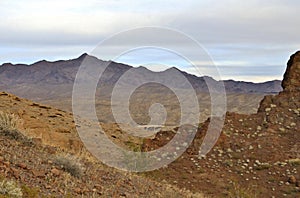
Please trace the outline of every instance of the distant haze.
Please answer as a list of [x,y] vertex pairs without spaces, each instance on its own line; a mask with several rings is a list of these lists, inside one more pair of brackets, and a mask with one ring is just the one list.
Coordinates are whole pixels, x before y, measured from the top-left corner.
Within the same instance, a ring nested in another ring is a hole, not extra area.
[[[0,90],[15,94],[15,95],[46,104],[68,111],[72,111],[72,97],[77,93],[73,91],[74,81],[85,87],[79,90],[79,106],[86,110],[86,104],[90,101],[87,97],[91,87],[90,83],[97,82],[98,72],[103,71],[96,90],[96,97],[95,104],[98,114],[99,121],[108,122],[116,122],[111,110],[112,108],[116,108],[119,113],[117,113],[124,123],[129,122],[122,119],[128,117],[124,108],[129,100],[129,108],[133,116],[140,123],[147,124],[153,119],[149,120],[149,114],[150,110],[154,104],[161,104],[166,107],[168,115],[171,115],[167,120],[168,125],[178,125],[179,117],[181,110],[179,103],[180,96],[186,96],[186,99],[188,108],[195,108],[193,97],[197,98],[201,114],[200,118],[201,122],[205,121],[211,113],[212,101],[217,90],[217,96],[223,100],[226,94],[222,91],[222,83],[226,91],[227,110],[233,112],[238,112],[247,114],[256,112],[260,101],[266,95],[277,93],[282,90],[281,81],[271,81],[264,83],[252,83],[232,81],[217,81],[210,77],[198,77],[179,70],[175,67],[159,72],[153,72],[144,67],[134,68],[128,65],[112,62],[107,67],[107,62],[98,59],[83,53],[80,57],[70,60],[64,60],[52,62],[44,61],[40,61],[32,65],[19,65],[5,64],[0,67]],[[76,74],[82,63],[88,67],[81,71],[79,76]],[[218,105],[217,108],[222,110],[222,105]],[[164,120],[161,116],[159,120]]]
[[[0,29],[1,33],[0,42],[0,63],[10,62],[15,63],[32,63],[39,60],[45,59],[49,61],[76,57],[85,52],[89,53],[104,39],[118,32],[138,27],[149,26],[156,26],[165,27],[181,31],[195,39],[206,49],[219,69],[222,79],[229,79],[258,82],[262,82],[275,79],[281,80],[284,72],[287,60],[290,54],[298,50],[300,43],[300,23],[299,16],[300,1],[294,0],[281,1],[277,0],[260,1],[256,0],[251,1],[227,0],[223,1],[209,0],[198,1],[194,0],[151,1],[123,0],[102,1],[90,0],[82,1],[78,0],[46,1],[31,0],[25,1],[12,0],[0,2]],[[183,64],[166,53],[157,53],[152,50],[133,53],[121,57],[120,62],[138,66],[142,64],[153,70],[160,70],[162,65],[169,66],[175,66],[190,73],[196,73],[192,68]],[[210,65],[202,64],[203,71],[208,71],[206,75],[210,75]],[[152,54],[150,61],[146,55]],[[105,54],[100,58],[106,60]],[[174,40],[174,45],[178,44]]]

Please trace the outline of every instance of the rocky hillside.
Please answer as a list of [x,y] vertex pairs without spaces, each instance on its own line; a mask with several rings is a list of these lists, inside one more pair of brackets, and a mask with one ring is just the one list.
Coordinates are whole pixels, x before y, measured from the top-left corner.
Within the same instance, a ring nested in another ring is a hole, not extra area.
[[[31,101],[17,97],[13,95],[1,92],[0,99],[0,197],[24,197],[28,198],[41,197],[150,197],[203,197],[202,193],[192,193],[186,190],[180,189],[165,182],[156,182],[148,178],[144,178],[133,174],[119,171],[102,164],[86,151],[76,132],[72,114],[47,106],[35,103]],[[112,135],[120,135],[116,129],[110,125],[105,126],[111,130]],[[83,120],[81,124],[90,124]]]
[[28,198],[49,197],[150,197],[164,197],[168,196],[173,197],[203,197],[201,193],[196,194],[188,191],[179,189],[164,182],[156,182],[149,179],[134,175],[129,173],[121,172],[105,166],[94,159],[83,155],[79,156],[72,155],[62,151],[56,147],[42,145],[34,142],[19,134],[0,131],[0,197],[24,197]]
[[13,114],[17,116],[21,119],[22,123],[19,127],[22,132],[26,135],[34,138],[34,141],[41,142],[52,146],[61,147],[62,149],[66,149],[71,150],[77,153],[81,151],[82,147],[81,142],[78,137],[73,119],[72,114],[66,112],[61,110],[56,109],[52,107],[39,104],[26,99],[23,99],[13,95],[4,92],[0,92],[0,111],[9,113]]
[[[198,152],[210,122],[209,118],[198,131],[192,145],[188,149],[186,153],[173,163],[166,168],[148,173],[147,175],[158,180],[164,179],[171,183],[175,184],[182,188],[186,188],[196,192],[200,190],[210,195],[220,197],[300,197],[300,191],[300,91],[299,93],[300,52],[296,52],[289,60],[282,84],[284,90],[277,95],[273,96],[267,96],[262,100],[258,113],[251,115],[244,115],[233,113],[227,113],[225,123],[220,137],[214,148],[204,157],[199,157]],[[154,139],[148,139],[143,146],[145,150],[152,150],[165,145],[174,134],[172,131],[168,133],[158,133]]]

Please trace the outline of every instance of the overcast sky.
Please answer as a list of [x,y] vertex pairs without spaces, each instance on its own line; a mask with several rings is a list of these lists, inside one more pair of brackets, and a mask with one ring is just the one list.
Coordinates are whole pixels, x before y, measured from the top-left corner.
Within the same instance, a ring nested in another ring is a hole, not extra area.
[[[170,28],[184,33],[198,41],[206,50],[218,67],[222,79],[230,79],[260,82],[275,79],[281,79],[285,69],[286,63],[290,55],[300,48],[300,21],[299,17],[300,1],[296,0],[251,0],[247,1],[235,0],[224,0],[220,1],[212,0],[174,0],[170,1],[152,0],[113,0],[107,1],[97,0],[54,0],[50,1],[38,0],[29,0],[25,1],[15,0],[6,1],[2,0],[0,4],[0,63],[8,62],[17,63],[32,63],[42,59],[51,60],[75,58],[85,52],[89,53],[93,51],[101,41],[121,31],[146,26],[156,26]],[[163,52],[153,49],[143,49],[120,57],[118,61],[138,66],[142,64],[154,70],[160,70],[166,67],[165,65],[176,66],[183,70],[194,73],[193,69],[174,58],[169,52]],[[209,65],[201,64],[200,66],[207,69],[207,75],[214,75],[209,73]],[[143,36],[139,37],[146,40],[148,35]],[[174,40],[174,45],[180,44]],[[104,55],[98,58],[105,59]]]

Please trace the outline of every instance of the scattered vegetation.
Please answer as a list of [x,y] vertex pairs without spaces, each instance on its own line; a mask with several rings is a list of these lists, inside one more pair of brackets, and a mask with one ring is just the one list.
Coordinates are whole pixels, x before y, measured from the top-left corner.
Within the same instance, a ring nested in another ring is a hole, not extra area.
[[289,161],[287,162],[293,166],[299,166],[300,164],[300,159],[298,158],[296,158],[294,159],[287,160]]
[[142,150],[141,145],[135,143],[130,141],[126,141],[125,144],[128,148],[128,150],[136,152],[141,152]]
[[19,198],[23,197],[22,189],[19,187],[17,183],[12,180],[8,180],[4,179],[0,182],[0,197],[8,197]]
[[14,139],[28,145],[32,145],[33,143],[31,139],[22,134],[19,130],[19,128],[22,122],[15,114],[8,113],[6,112],[0,111],[0,134],[1,134],[8,137],[12,139]]
[[254,192],[254,190],[249,187],[246,188],[242,187],[238,184],[234,182],[229,190],[229,192],[228,197],[233,198],[256,198],[257,196]]
[[67,172],[71,175],[78,178],[81,178],[82,174],[82,165],[73,157],[69,155],[64,155],[66,156],[58,156],[54,158],[54,163],[62,169]]
[[38,188],[34,188],[26,186],[27,185],[22,185],[21,188],[23,193],[23,197],[34,198],[38,198],[39,196],[39,190]]
[[140,144],[131,143],[130,141],[126,142],[126,146],[129,147],[130,151],[123,151],[122,162],[126,170],[137,171],[147,170],[147,167],[154,163],[153,162],[153,158],[152,160],[148,157],[146,153],[142,151],[142,145]]
[[268,169],[272,166],[268,163],[262,163],[258,165],[257,166],[255,169],[256,170],[263,170]]

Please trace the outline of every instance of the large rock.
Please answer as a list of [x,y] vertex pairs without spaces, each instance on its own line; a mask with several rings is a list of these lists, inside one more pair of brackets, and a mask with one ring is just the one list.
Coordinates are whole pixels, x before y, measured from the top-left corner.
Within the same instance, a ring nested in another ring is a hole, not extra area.
[[[282,83],[283,90],[277,95],[271,95],[265,96],[261,102],[259,107],[258,112],[266,114],[270,117],[275,116],[278,118],[277,122],[281,121],[283,115],[279,117],[279,111],[282,114],[286,114],[288,109],[292,111],[297,111],[300,107],[300,50],[290,57],[290,59],[287,64],[287,68]],[[266,112],[266,110],[270,110],[270,112]]]
[[284,75],[284,79],[282,82],[282,86],[285,91],[295,91],[300,90],[300,51],[298,51],[290,57],[290,59],[287,64],[287,68],[285,73]]

